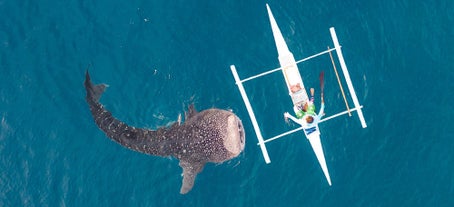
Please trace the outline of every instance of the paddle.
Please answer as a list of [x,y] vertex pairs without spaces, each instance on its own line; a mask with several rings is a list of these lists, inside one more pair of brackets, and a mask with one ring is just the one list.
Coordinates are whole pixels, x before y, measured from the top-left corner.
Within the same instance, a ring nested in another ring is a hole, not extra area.
[[321,100],[323,104],[324,101],[323,95],[324,87],[324,72],[323,70],[320,74],[319,78],[320,80],[321,96]]

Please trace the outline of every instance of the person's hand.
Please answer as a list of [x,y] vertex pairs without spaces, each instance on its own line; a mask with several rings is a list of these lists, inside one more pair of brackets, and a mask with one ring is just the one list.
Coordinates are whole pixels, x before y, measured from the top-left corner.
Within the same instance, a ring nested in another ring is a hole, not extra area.
[[285,121],[288,125],[289,121],[288,120],[289,114],[290,113],[286,112],[285,111],[284,116]]

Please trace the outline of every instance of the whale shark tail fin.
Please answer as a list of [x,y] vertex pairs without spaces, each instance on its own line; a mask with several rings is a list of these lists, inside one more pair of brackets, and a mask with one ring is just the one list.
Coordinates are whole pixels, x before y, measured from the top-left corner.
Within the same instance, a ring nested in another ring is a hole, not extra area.
[[91,81],[90,76],[88,70],[86,72],[86,76],[84,84],[87,91],[87,100],[91,100],[97,102],[98,102],[103,92],[104,92],[106,87],[108,87],[109,86],[105,84],[101,84],[93,85],[93,83]]
[[181,194],[185,194],[189,192],[192,188],[194,184],[195,179],[198,173],[202,171],[205,164],[206,163],[192,163],[182,160],[180,160],[180,164],[179,164],[183,169],[183,178],[182,185],[180,191]]

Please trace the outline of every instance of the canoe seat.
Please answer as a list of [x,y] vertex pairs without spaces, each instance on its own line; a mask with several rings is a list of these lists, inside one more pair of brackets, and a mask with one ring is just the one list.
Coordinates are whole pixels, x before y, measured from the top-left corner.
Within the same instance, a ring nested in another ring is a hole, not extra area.
[[299,104],[297,103],[303,102],[303,103],[307,101],[308,98],[306,93],[304,93],[304,89],[302,89],[296,92],[291,94],[292,101],[294,105]]

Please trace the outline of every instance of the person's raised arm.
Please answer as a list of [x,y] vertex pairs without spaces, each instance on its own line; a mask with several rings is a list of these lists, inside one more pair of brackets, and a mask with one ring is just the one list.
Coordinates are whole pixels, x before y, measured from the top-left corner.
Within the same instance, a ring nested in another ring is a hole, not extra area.
[[324,109],[325,105],[322,97],[322,100],[320,110],[318,114],[319,121],[324,115]]
[[301,121],[296,118],[288,113],[289,112],[285,112],[284,114],[284,118],[287,118],[285,119],[289,118],[296,123],[301,125]]

